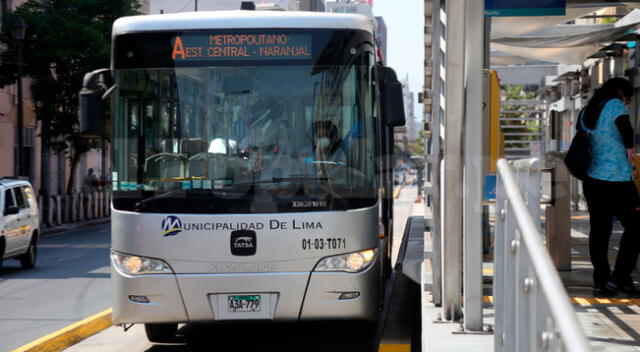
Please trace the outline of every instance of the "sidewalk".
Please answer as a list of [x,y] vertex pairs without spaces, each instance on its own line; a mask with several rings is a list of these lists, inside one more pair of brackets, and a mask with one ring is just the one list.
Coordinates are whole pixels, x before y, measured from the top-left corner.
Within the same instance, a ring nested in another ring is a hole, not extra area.
[[40,236],[45,236],[61,232],[70,231],[83,228],[105,224],[108,224],[110,221],[110,216],[106,217],[88,220],[62,224],[62,225],[51,227],[41,227],[40,232]]

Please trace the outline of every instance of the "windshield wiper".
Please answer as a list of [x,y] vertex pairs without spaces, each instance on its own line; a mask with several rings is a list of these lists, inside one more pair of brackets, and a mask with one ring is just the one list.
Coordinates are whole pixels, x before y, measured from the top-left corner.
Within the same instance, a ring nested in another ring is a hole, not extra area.
[[322,177],[310,175],[294,175],[287,177],[272,177],[271,179],[257,180],[252,182],[234,183],[228,186],[238,186],[258,184],[267,184],[297,181],[304,182],[310,181],[311,182],[330,195],[335,199],[342,200],[343,197],[337,193],[330,187],[325,184],[329,179],[328,177]]
[[[270,182],[278,183],[282,182],[297,181],[322,181],[326,182],[330,179],[327,177],[323,177],[308,175],[292,175],[294,176],[286,177],[273,177]],[[270,181],[268,180],[264,180],[268,182]]]

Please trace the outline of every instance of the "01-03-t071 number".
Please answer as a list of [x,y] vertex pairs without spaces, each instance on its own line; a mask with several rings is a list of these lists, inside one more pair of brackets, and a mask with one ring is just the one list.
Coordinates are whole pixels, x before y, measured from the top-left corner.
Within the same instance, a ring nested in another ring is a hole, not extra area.
[[346,248],[346,238],[316,238],[312,239],[308,238],[306,239],[302,239],[302,250],[313,250],[336,249],[342,249]]

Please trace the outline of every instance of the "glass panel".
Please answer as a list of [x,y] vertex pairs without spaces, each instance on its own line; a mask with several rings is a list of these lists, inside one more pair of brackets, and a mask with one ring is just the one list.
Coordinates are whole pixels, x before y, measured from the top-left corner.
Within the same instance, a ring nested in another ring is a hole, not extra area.
[[124,70],[117,75],[121,117],[116,118],[114,131],[121,131],[115,138],[115,168],[118,175],[117,191],[146,191],[161,192],[183,190],[231,191],[244,195],[252,193],[271,194],[306,195],[308,199],[341,198],[372,198],[375,193],[375,143],[369,58],[365,56],[361,64],[343,67],[289,66],[200,67],[167,69]]
[[9,189],[5,191],[4,200],[5,198],[5,211],[7,210],[9,206],[13,206],[16,205],[12,194],[13,194],[12,190],[10,189]]
[[21,189],[22,188],[14,188],[13,190],[17,205],[22,209],[30,207],[29,206],[29,205],[26,198]]
[[22,189],[24,195],[28,202],[30,206],[36,206],[36,201],[31,189],[27,186],[23,186]]
[[[279,34],[283,45],[276,49],[272,44],[254,47],[242,43],[272,36],[256,30],[229,35],[212,32],[133,34],[115,38],[115,58],[117,91],[114,121],[114,144],[113,203],[117,209],[154,212],[271,212],[346,209],[373,205],[376,201],[377,178],[375,161],[376,141],[376,120],[373,115],[372,48],[370,34],[352,31],[315,31],[300,35],[291,31]],[[215,38],[240,39],[233,47],[249,50],[244,58],[191,56],[203,37],[209,40],[208,45],[218,44]],[[270,56],[272,50],[279,53],[276,57]]]

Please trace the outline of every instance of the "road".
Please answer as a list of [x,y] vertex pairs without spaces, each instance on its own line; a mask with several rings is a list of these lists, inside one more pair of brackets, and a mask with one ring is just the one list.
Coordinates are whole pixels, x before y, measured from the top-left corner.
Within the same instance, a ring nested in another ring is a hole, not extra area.
[[110,307],[110,265],[109,261],[110,225],[102,225],[41,237],[37,262],[35,269],[21,270],[17,260],[5,260],[0,271],[0,351],[9,351]]

